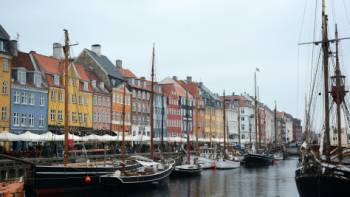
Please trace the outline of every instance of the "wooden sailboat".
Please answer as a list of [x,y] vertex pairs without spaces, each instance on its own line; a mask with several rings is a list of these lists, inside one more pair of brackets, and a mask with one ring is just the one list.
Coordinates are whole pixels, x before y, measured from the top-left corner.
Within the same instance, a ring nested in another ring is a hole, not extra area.
[[175,165],[174,174],[179,175],[197,175],[201,174],[202,169],[197,159],[192,162],[191,161],[190,150],[189,123],[189,113],[188,92],[186,89],[186,119],[187,137],[187,144],[186,142],[187,149],[186,154],[187,158],[185,164],[184,164],[176,166]]
[[257,150],[255,145],[257,144],[259,151],[260,149],[260,137],[261,139],[260,130],[261,132],[260,125],[260,118],[259,103],[257,98],[257,94],[256,75],[256,71],[254,74],[255,95],[254,99],[255,105],[255,116],[254,114],[255,122],[255,131],[256,141],[255,139],[256,144],[251,143],[252,147],[250,153],[245,154],[242,162],[247,166],[262,166],[271,165],[273,161],[273,157],[272,157],[265,152],[266,153],[259,153]]
[[223,130],[224,144],[222,154],[223,155],[219,156],[216,162],[216,169],[221,169],[223,170],[228,169],[232,169],[239,168],[240,166],[240,162],[238,161],[233,161],[228,159],[227,150],[227,146],[226,142],[227,134],[226,115],[226,102],[225,91],[223,94]]
[[277,140],[277,106],[275,101],[274,116],[274,140],[273,155],[273,159],[276,160],[282,160],[286,157],[284,155],[283,147],[279,146]]
[[[335,39],[328,39],[328,16],[325,9],[325,1],[323,0],[322,3],[322,41],[311,43],[314,44],[322,44],[323,61],[324,93],[324,109],[325,113],[324,126],[323,144],[321,144],[323,151],[317,152],[305,141],[301,149],[302,155],[298,167],[295,172],[295,179],[298,190],[301,197],[312,196],[316,196],[320,197],[327,196],[350,196],[350,192],[349,188],[350,184],[350,155],[348,154],[349,150],[343,148],[341,141],[341,110],[344,109],[344,114],[349,114],[344,98],[347,92],[345,89],[345,76],[341,75],[338,53],[338,43],[341,40],[350,38],[338,38],[337,25],[335,28]],[[336,129],[338,136],[338,146],[331,152],[330,139],[330,114],[329,93],[331,93],[334,102],[336,106]],[[329,86],[329,65],[330,44],[335,42],[336,58],[335,72],[332,78],[332,87],[330,91]]]

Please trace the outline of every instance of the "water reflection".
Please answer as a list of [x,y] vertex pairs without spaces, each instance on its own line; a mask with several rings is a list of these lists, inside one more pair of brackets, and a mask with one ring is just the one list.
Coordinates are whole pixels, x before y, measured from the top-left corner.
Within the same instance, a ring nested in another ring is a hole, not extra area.
[[[272,166],[257,168],[246,168],[242,167],[239,169],[220,171],[216,170],[209,170],[203,171],[201,176],[182,178],[175,178],[173,177],[160,185],[153,185],[139,188],[121,189],[105,189],[97,191],[79,192],[79,196],[118,196],[141,197],[159,197],[169,196],[212,197],[230,196],[245,197],[274,197],[278,196],[283,197],[294,197],[298,195],[294,179],[294,172],[297,160],[295,159],[289,159]],[[72,196],[76,197],[78,193],[73,193],[69,194],[64,194],[64,196]]]

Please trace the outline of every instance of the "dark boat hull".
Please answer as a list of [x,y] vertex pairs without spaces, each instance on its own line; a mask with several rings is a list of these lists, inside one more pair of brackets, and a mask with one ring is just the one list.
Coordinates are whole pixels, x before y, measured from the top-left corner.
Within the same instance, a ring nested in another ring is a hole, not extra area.
[[116,186],[129,186],[134,185],[132,186],[139,185],[146,185],[148,184],[159,183],[168,178],[171,173],[173,169],[172,165],[165,170],[161,172],[154,174],[150,175],[138,176],[121,176],[121,177],[110,175],[100,176],[98,181],[102,184],[101,185],[113,187]]
[[297,169],[295,173],[295,179],[298,190],[301,197],[311,197],[315,196],[319,197],[334,196],[350,196],[350,171],[345,170],[334,165],[322,165],[319,163],[314,162],[313,165],[302,166]]
[[[119,167],[89,167],[51,166],[35,166],[33,171],[34,176],[33,183],[29,185],[35,192],[43,192],[48,193],[57,191],[62,192],[67,191],[71,189],[96,187],[99,186],[99,178],[100,176],[112,173],[119,169]],[[139,165],[127,165],[125,169],[131,169],[139,167]],[[88,181],[85,179],[91,179]]]
[[273,161],[273,158],[269,156],[258,154],[247,154],[246,156],[245,154],[243,161],[244,165],[249,166],[265,166],[272,165]]
[[172,173],[172,175],[177,176],[196,176],[201,175],[201,173],[202,169],[200,168],[196,169],[174,169]]

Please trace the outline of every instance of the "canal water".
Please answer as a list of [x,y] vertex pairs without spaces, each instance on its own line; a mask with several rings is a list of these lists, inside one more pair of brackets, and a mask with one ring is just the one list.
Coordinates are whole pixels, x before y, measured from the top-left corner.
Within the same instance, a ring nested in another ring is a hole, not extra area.
[[74,197],[83,196],[104,196],[151,197],[163,197],[167,196],[182,197],[222,197],[226,196],[239,197],[295,197],[299,196],[297,190],[294,179],[294,173],[297,162],[297,158],[289,158],[274,165],[256,168],[248,168],[242,167],[238,169],[228,170],[206,170],[202,172],[201,176],[184,178],[170,177],[170,179],[160,185],[149,186],[142,188],[131,188],[123,190],[110,190],[106,189],[97,191],[91,191],[85,192],[83,191],[58,195],[56,196],[70,196]]

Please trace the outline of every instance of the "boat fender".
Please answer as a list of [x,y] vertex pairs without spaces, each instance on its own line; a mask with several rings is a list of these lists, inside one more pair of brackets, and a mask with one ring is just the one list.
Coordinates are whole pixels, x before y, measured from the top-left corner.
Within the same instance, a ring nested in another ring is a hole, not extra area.
[[91,177],[87,175],[87,176],[84,177],[84,183],[88,185],[89,184],[92,182]]

